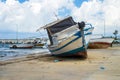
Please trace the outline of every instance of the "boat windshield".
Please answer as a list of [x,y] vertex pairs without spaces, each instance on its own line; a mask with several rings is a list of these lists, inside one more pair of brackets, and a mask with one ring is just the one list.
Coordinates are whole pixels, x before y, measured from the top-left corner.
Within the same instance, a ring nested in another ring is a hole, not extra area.
[[70,17],[68,18],[63,20],[49,27],[49,30],[51,34],[54,34],[63,30],[76,24],[73,20],[72,17]]

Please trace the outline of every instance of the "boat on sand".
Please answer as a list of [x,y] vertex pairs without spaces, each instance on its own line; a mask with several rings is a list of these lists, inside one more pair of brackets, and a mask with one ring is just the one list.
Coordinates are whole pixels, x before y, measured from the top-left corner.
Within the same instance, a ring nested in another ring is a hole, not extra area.
[[[91,24],[87,24],[84,22],[79,23],[75,22],[74,21],[71,16],[63,19],[59,19],[42,27],[39,30],[43,28],[47,30],[48,35],[50,43],[50,45],[48,45],[48,48],[52,55],[57,56],[78,56],[85,57],[86,59],[87,55],[87,48],[90,38],[91,34],[92,36],[93,26],[92,28]],[[84,27],[88,26],[87,27],[87,28]]]
[[88,47],[90,49],[104,49],[110,47],[112,47],[112,43],[114,39],[112,38],[106,38],[102,37],[104,38],[99,38],[91,39]]

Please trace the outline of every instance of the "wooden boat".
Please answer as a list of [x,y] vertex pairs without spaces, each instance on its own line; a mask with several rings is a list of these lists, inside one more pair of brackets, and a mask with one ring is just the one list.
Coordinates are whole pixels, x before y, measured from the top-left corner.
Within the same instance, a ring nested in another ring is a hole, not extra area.
[[71,16],[60,20],[58,20],[56,21],[46,25],[42,27],[42,28],[46,29],[49,37],[50,43],[50,45],[48,45],[48,48],[52,55],[59,56],[81,56],[86,58],[87,56],[87,47],[90,39],[91,33],[92,35],[93,27],[91,25],[87,24],[88,27],[89,25],[89,28],[84,28],[87,25],[84,22],[78,23],[74,22]]
[[9,48],[14,49],[29,49],[33,48],[34,45],[33,44],[29,44],[24,42],[25,43],[19,43],[18,34],[18,27],[17,25],[17,30],[16,39],[16,43],[14,44],[9,45]]
[[34,45],[32,44],[20,43],[22,44],[13,44],[9,46],[11,49],[29,49],[33,48]]
[[98,38],[94,39],[91,39],[88,47],[90,49],[102,49],[107,48],[112,46],[112,43],[114,39],[112,38]]
[[99,38],[95,38],[91,39],[89,44],[88,47],[90,49],[102,49],[107,48],[113,45],[112,44],[112,43],[114,39],[112,38],[108,38],[104,37],[106,32],[105,25],[105,19],[104,22],[104,36],[103,36]]

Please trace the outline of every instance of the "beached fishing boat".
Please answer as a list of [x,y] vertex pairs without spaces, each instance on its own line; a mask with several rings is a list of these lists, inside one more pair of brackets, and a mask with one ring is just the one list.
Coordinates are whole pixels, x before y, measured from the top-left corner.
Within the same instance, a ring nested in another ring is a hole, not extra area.
[[11,44],[9,47],[12,49],[29,49],[33,48],[34,45],[32,44],[20,43],[22,44]]
[[52,55],[59,56],[78,56],[87,57],[87,47],[90,39],[91,33],[92,35],[93,28],[90,24],[86,24],[83,22],[79,23],[73,22],[75,21],[71,18],[73,17],[68,17],[66,18],[59,20],[61,19],[59,19],[54,22],[53,22],[42,27],[42,28],[46,29],[49,37],[50,43],[50,45],[48,45],[48,48]]
[[89,44],[88,47],[90,49],[102,49],[107,48],[112,46],[112,43],[114,39],[113,38],[109,38],[105,37],[106,30],[105,21],[104,19],[104,27],[103,25],[104,29],[104,35],[99,37],[100,38],[93,38],[91,39]]
[[106,38],[102,37],[104,38],[99,38],[91,39],[88,47],[90,49],[102,49],[110,47],[112,47],[112,43],[114,39],[115,38]]

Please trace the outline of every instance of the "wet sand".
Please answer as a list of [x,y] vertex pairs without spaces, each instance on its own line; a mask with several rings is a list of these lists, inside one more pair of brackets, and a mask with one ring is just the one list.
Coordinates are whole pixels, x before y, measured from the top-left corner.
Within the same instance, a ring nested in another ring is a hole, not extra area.
[[54,57],[48,54],[42,55],[38,55],[32,54],[34,55],[29,55],[26,57],[8,61],[0,62],[0,80],[120,80],[120,63],[119,65],[120,59],[120,47],[112,47],[114,48],[102,49],[89,49],[88,52],[88,58],[86,59],[72,57],[66,58]]

